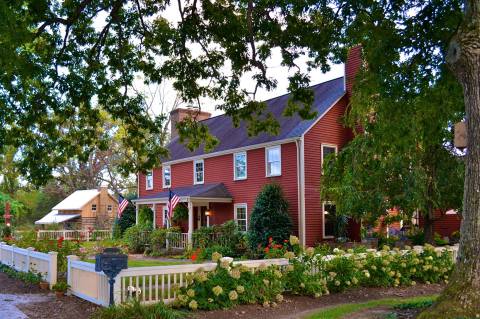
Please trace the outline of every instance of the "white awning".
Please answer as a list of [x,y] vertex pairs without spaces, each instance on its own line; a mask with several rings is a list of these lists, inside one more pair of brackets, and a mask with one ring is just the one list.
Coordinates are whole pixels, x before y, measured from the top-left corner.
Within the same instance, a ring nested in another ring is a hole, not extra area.
[[62,223],[69,220],[76,218],[80,216],[80,214],[59,214],[57,209],[52,211],[39,220],[34,223],[37,224],[51,224]]

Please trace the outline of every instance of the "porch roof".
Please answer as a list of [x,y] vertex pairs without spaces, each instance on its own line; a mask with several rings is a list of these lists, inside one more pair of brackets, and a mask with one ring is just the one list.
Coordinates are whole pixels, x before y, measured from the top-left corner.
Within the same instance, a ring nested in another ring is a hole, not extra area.
[[[215,201],[224,202],[232,202],[232,197],[225,185],[222,183],[217,183],[215,184],[205,184],[182,187],[171,188],[172,192],[173,192],[181,198],[181,201],[196,200],[194,199]],[[155,194],[144,196],[139,197],[131,201],[137,203],[168,202],[169,196],[169,190],[161,192]]]
[[52,211],[39,220],[36,221],[35,224],[51,224],[62,223],[75,218],[80,217],[80,214],[60,214],[58,210],[52,210]]

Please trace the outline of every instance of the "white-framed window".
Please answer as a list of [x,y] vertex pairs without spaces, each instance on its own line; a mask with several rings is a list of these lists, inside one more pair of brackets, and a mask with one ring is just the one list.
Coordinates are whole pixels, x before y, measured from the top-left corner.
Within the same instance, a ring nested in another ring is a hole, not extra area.
[[266,175],[267,177],[276,176],[280,176],[281,174],[281,147],[282,146],[278,145],[277,146],[269,147],[265,149],[266,155],[265,154],[266,160]]
[[194,184],[203,184],[204,182],[204,160],[202,159],[198,160],[195,160],[194,163]]
[[92,204],[91,206],[91,210],[92,212],[96,212],[97,210],[97,205],[96,204]]
[[171,167],[169,166],[164,166],[163,169],[163,175],[162,173],[163,179],[163,188],[167,188],[171,187]]
[[245,152],[238,152],[240,153],[235,153],[233,154],[234,158],[234,180],[243,180],[247,178],[247,153]]
[[321,162],[322,174],[323,172],[323,168],[324,160],[331,154],[337,154],[338,150],[338,149],[337,145],[331,144],[322,144],[321,147]]
[[245,232],[248,230],[248,221],[247,204],[243,203],[238,203],[240,204],[234,204],[234,219],[238,226],[240,231]]
[[334,238],[335,234],[335,229],[337,220],[336,215],[336,207],[335,203],[331,202],[323,202],[322,206],[323,214],[323,238]]
[[153,171],[148,171],[146,175],[146,190],[152,190],[153,188]]
[[113,208],[112,205],[107,205],[107,211],[110,212],[111,212]]

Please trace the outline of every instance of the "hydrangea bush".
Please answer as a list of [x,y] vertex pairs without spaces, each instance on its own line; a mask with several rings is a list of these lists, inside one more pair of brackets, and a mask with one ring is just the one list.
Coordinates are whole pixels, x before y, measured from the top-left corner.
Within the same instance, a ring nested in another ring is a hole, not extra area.
[[217,262],[217,266],[215,270],[210,272],[206,272],[201,268],[193,275],[187,278],[188,285],[179,289],[176,301],[176,305],[182,307],[187,307],[193,310],[200,309],[211,310],[218,309],[229,308],[237,304],[251,304],[260,303],[265,306],[274,305],[283,300],[284,285],[283,274],[278,266],[261,266],[254,271],[247,267],[242,265],[233,265],[231,258],[223,257],[217,253],[213,257]]
[[[242,265],[232,265],[233,258],[223,257],[218,253],[213,254],[211,258],[219,264],[214,271],[208,273],[200,270],[188,279],[188,286],[180,288],[176,302],[176,306],[208,310],[229,308],[237,304],[258,303],[268,306],[274,306],[283,300],[283,293],[288,293],[318,297],[333,292],[340,292],[352,287],[361,286],[384,287],[394,287],[419,283],[437,283],[441,281],[447,282],[453,267],[451,253],[447,250],[437,252],[433,246],[427,245],[419,252],[408,247],[404,250],[384,248],[380,251],[367,251],[363,253],[356,253],[352,250],[344,251],[335,248],[332,255],[317,254],[314,248],[301,249],[297,238],[292,236],[288,244],[291,250],[285,251],[283,256],[289,260],[289,264],[281,268],[277,266],[262,266],[254,271]],[[287,247],[286,243],[282,247]]]

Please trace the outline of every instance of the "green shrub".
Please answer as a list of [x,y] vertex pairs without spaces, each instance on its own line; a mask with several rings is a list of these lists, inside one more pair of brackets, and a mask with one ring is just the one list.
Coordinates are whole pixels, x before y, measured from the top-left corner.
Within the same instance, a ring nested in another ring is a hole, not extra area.
[[266,184],[258,196],[251,214],[248,236],[249,245],[252,250],[262,249],[267,246],[269,242],[269,238],[272,238],[275,242],[280,243],[289,238],[292,226],[292,222],[288,210],[288,203],[284,197],[283,191],[279,185],[275,184]]
[[131,300],[130,302],[122,305],[113,306],[106,308],[102,308],[93,314],[92,319],[138,319],[142,318],[155,319],[179,319],[187,317],[185,313],[171,308],[160,302],[150,305],[141,305],[139,301],[135,300]]
[[450,241],[443,239],[439,233],[435,233],[434,236],[434,241],[437,246],[444,246],[449,244],[449,242]]
[[235,221],[231,220],[220,225],[216,225],[209,227],[202,227],[195,231],[192,236],[194,248],[199,248],[202,250],[206,250],[206,256],[211,256],[211,253],[216,250],[220,252],[218,247],[222,245],[222,254],[231,257],[240,257],[245,253],[247,244],[243,234],[239,231]]
[[124,234],[124,240],[128,247],[131,252],[137,253],[141,253],[145,250],[145,246],[148,242],[148,230],[145,226],[141,225],[136,225],[127,229]]
[[423,231],[417,227],[408,231],[407,236],[407,237],[412,243],[412,245],[424,245],[425,243],[425,236]]
[[138,216],[138,225],[142,225],[145,229],[149,230],[153,229],[153,211],[151,208],[144,206],[139,209]]
[[159,255],[166,246],[166,241],[168,229],[164,228],[160,228],[152,231],[149,235],[149,242],[152,256],[153,255]]
[[130,202],[122,213],[121,217],[118,219],[118,223],[120,230],[122,236],[126,230],[136,224],[136,217],[135,206],[132,204]]
[[265,266],[259,267],[254,273],[247,267],[239,265],[234,266],[228,259],[219,259],[217,268],[213,271],[206,273],[201,270],[197,271],[194,275],[187,278],[188,286],[180,288],[175,304],[178,306],[189,308],[193,310],[199,309],[212,310],[229,308],[237,304],[258,303],[262,304],[266,306],[283,300],[282,294],[284,290],[283,274],[277,266]]

